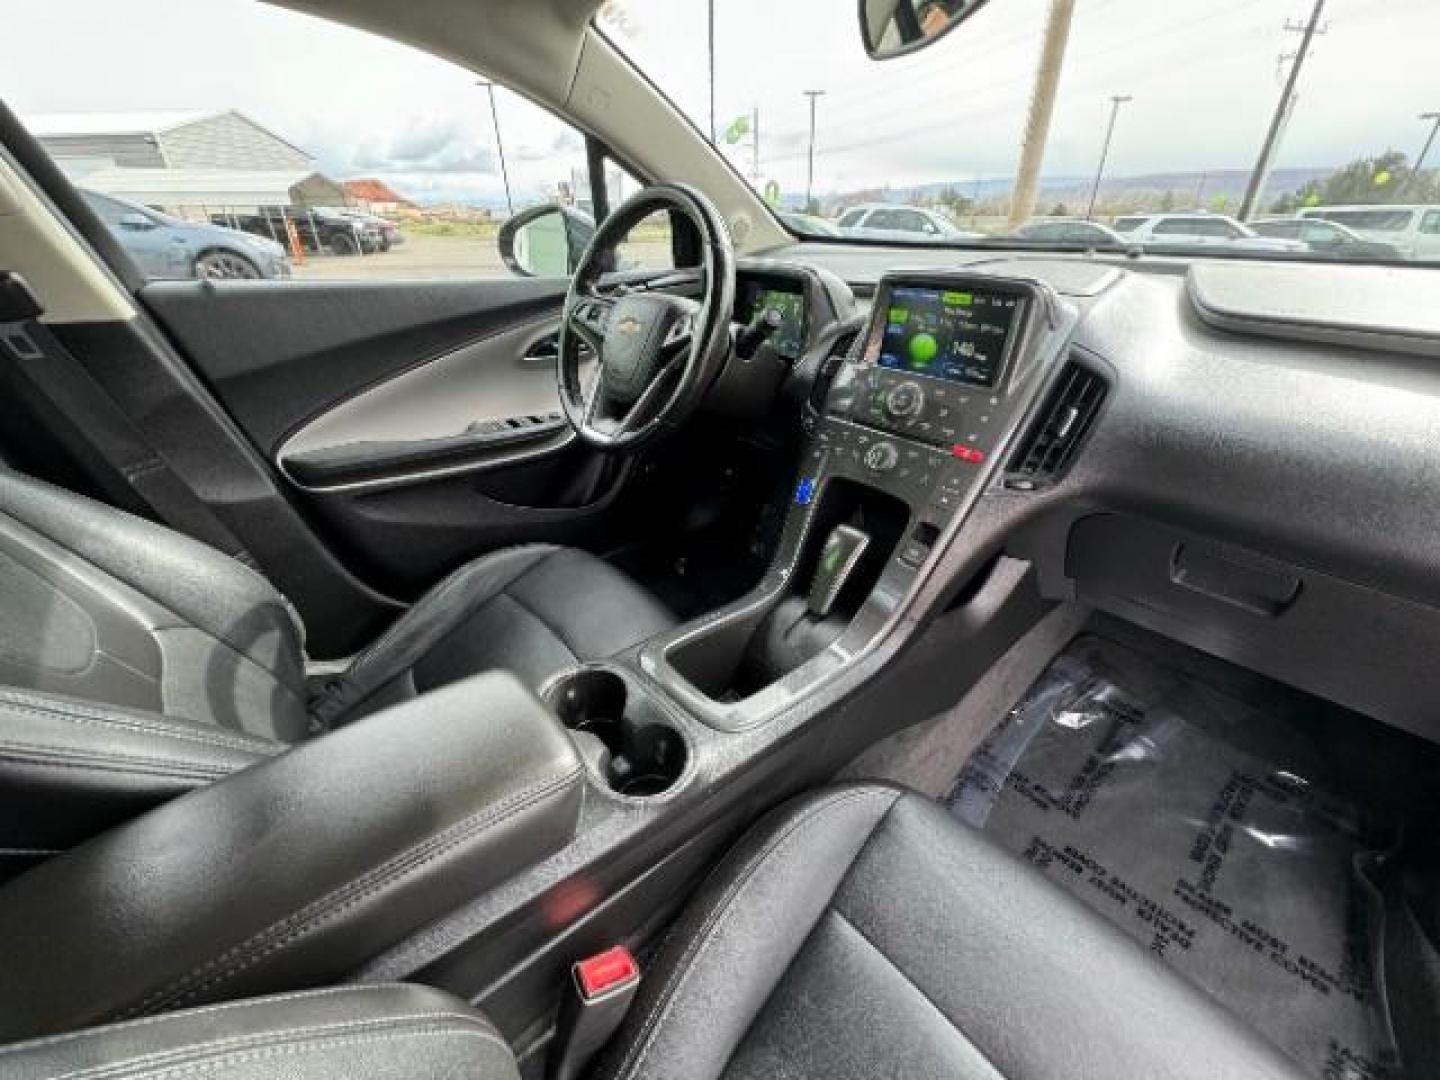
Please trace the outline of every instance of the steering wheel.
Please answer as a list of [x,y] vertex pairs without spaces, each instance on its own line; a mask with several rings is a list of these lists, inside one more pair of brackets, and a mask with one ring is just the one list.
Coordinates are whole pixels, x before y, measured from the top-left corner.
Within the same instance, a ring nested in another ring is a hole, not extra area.
[[[612,453],[634,450],[674,431],[696,408],[723,367],[731,347],[730,325],[735,296],[735,262],[732,244],[720,214],[706,196],[688,185],[662,184],[643,189],[611,213],[599,227],[580,260],[567,293],[560,329],[558,375],[560,398],[567,418],[585,444]],[[642,284],[607,286],[604,278],[615,262],[614,251],[639,221],[662,209],[689,221],[698,233],[701,262],[697,272],[677,271],[681,281],[700,280],[700,299],[670,294]],[[598,361],[598,369],[588,380],[582,376],[582,343]]]

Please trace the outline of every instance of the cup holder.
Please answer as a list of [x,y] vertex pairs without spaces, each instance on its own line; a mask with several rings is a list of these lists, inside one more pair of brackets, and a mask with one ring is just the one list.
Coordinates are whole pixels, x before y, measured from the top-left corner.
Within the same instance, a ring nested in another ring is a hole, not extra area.
[[578,748],[614,793],[630,797],[651,797],[667,791],[683,774],[688,758],[686,743],[677,730],[659,718],[658,710],[648,701],[632,699],[625,681],[616,671],[600,668],[584,668],[561,675],[545,689],[543,697],[562,722],[573,732]]

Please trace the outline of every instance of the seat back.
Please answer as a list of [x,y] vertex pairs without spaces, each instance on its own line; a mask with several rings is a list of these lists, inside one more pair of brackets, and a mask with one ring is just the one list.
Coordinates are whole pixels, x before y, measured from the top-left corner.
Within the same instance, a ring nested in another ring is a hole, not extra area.
[[293,743],[307,735],[302,629],[290,605],[263,578],[234,559],[172,531],[0,466],[0,684],[63,694],[93,702],[139,708]]

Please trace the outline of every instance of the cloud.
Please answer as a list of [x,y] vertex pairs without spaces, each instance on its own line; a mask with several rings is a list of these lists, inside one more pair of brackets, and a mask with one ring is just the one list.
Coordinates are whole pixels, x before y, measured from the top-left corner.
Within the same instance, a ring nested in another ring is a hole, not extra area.
[[317,149],[317,158],[342,172],[402,172],[412,174],[499,174],[496,152],[488,145],[487,132],[469,128],[460,118],[451,117],[427,121],[405,123],[403,127],[386,135],[372,132],[358,144],[348,139],[328,140]]

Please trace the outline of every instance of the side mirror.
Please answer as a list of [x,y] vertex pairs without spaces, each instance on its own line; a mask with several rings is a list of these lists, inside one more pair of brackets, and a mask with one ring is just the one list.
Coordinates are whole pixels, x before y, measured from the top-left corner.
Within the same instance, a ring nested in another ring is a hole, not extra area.
[[869,56],[876,60],[890,59],[927,48],[985,6],[988,0],[859,0],[858,9],[862,40]]
[[121,216],[119,220],[121,227],[128,230],[143,231],[154,228],[155,224],[149,217],[137,212],[130,212]]
[[520,212],[508,219],[500,229],[497,242],[502,260],[511,271],[521,276],[538,277],[564,277],[573,273],[596,231],[594,221],[581,211],[555,204],[546,204]]

